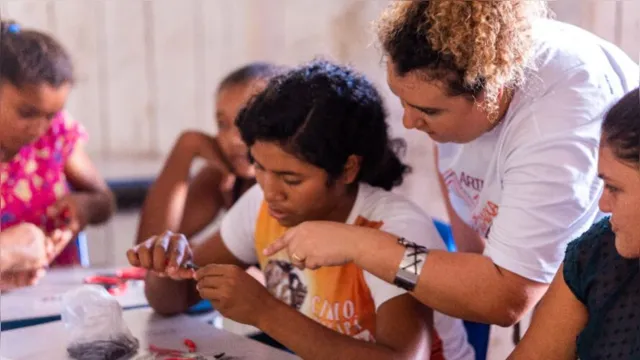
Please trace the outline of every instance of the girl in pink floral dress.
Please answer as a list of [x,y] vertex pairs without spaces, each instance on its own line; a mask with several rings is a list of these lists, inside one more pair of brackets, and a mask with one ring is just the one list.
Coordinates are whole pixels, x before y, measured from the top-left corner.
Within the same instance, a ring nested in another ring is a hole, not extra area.
[[[73,240],[86,225],[107,222],[114,210],[113,195],[89,158],[84,148],[87,133],[63,109],[73,83],[73,67],[69,57],[61,45],[48,35],[32,30],[23,30],[15,23],[2,22],[0,29],[0,131],[0,232],[22,223],[33,223],[45,234],[50,250],[48,255],[51,265],[72,265],[80,263],[78,250]],[[2,283],[12,282],[15,287],[32,284],[43,269],[31,269],[2,275]]]

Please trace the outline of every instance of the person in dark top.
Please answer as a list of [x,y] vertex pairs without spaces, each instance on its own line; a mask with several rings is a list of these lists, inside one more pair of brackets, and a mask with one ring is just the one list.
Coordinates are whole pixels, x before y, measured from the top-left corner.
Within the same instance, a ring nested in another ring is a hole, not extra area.
[[536,312],[531,326],[509,359],[517,360],[528,359],[576,359],[587,360],[608,359],[623,360],[640,359],[640,129],[640,92],[635,88],[610,109],[603,123],[598,169],[600,177],[604,180],[605,188],[599,204],[602,211],[610,214],[577,239],[570,243],[566,251],[564,263]]
[[[135,243],[140,243],[152,236],[167,230],[182,233],[190,238],[202,232],[220,214],[221,210],[228,209],[244,192],[255,184],[254,166],[249,161],[247,147],[242,140],[234,122],[237,114],[252,96],[264,89],[268,80],[285,69],[269,63],[255,62],[241,67],[228,74],[221,82],[215,94],[215,115],[218,131],[217,135],[213,136],[197,131],[186,131],[180,135],[165,162],[163,169],[151,187],[144,201]],[[190,170],[196,158],[204,159],[207,165],[192,178],[190,176]]]

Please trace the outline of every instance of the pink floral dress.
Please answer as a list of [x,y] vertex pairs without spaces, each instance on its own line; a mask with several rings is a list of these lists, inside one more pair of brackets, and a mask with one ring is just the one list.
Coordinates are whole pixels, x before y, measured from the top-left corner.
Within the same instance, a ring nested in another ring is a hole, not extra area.
[[[86,140],[87,135],[83,127],[72,119],[67,113],[61,112],[52,120],[49,128],[45,134],[33,143],[23,147],[15,157],[9,162],[0,164],[0,228],[5,229],[20,223],[27,222],[36,225],[47,233],[63,226],[62,219],[48,218],[47,209],[70,191],[65,174],[65,164],[79,141]],[[79,250],[74,240],[59,254],[51,266],[73,265],[80,264]]]

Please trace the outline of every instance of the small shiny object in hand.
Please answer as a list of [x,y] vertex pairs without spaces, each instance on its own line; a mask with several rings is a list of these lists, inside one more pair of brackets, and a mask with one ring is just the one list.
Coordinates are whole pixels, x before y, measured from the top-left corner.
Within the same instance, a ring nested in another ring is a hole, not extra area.
[[200,267],[191,262],[184,264],[184,266],[185,268],[197,271],[199,268]]

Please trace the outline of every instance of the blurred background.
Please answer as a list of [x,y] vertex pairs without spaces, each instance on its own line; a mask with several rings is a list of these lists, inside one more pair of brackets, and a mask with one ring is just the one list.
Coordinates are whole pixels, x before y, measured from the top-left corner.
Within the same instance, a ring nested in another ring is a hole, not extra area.
[[[26,0],[0,0],[0,13],[3,19],[12,19],[26,26],[48,31],[63,43],[74,59],[77,71],[77,85],[66,107],[90,132],[89,152],[104,176],[114,184],[152,180],[180,132],[191,128],[215,133],[213,94],[220,79],[231,70],[250,61],[262,60],[292,65],[320,56],[350,64],[370,77],[384,94],[394,135],[405,137],[409,146],[406,161],[412,165],[420,164],[399,191],[408,195],[435,217],[446,220],[432,163],[432,144],[425,134],[403,130],[400,105],[387,88],[381,54],[375,45],[371,24],[388,0]],[[557,0],[549,2],[557,19],[580,26],[620,46],[635,59],[640,58],[640,0]],[[121,210],[108,225],[88,230],[90,261],[92,266],[118,266],[126,264],[125,251],[133,243],[137,224],[137,209]]]

